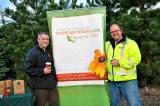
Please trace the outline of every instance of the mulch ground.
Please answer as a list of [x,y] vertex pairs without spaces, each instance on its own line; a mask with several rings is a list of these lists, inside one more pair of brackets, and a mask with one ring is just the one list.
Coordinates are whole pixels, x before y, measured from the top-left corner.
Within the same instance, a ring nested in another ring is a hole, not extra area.
[[[142,106],[160,106],[160,85],[158,86],[146,86],[142,88],[139,88],[139,93],[141,98]],[[122,101],[122,106],[127,106],[127,104],[125,100]]]
[[139,91],[140,93],[141,99],[143,106],[160,106],[160,86],[147,86],[143,88],[140,88]]

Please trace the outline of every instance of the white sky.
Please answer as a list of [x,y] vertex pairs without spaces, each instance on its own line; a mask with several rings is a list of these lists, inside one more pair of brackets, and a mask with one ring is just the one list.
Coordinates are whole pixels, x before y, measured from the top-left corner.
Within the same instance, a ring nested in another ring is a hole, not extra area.
[[[0,9],[5,9],[3,8],[10,7],[12,9],[14,9],[14,7],[10,2],[9,0],[0,0]],[[153,9],[160,8],[160,2],[156,4],[153,8]],[[85,3],[87,1],[85,0],[77,0],[78,5],[80,3]],[[58,3],[59,0],[56,0],[54,1]]]
[[[10,2],[10,0],[0,0],[0,9],[4,10],[2,9],[9,7],[11,9],[16,10],[15,6],[11,4],[13,3]],[[77,2],[78,4],[83,3],[87,2],[85,1],[87,0],[77,0]],[[7,17],[5,17],[6,20],[11,20]],[[56,3],[60,2],[58,1],[60,0],[55,0]],[[1,13],[0,15],[0,20],[1,18]],[[0,25],[1,27],[1,22]]]
[[160,8],[160,2],[159,2],[152,8],[155,9]]
[[[15,6],[11,4],[10,0],[0,0],[0,9],[3,9],[9,7],[11,9],[15,10]],[[155,5],[155,6],[152,6],[151,8],[154,9],[160,8],[160,2]],[[86,3],[86,0],[77,0],[77,2],[79,5],[80,3],[84,3],[85,4]],[[56,3],[58,3],[59,2],[59,0],[55,0]],[[1,15],[0,15],[1,16]],[[1,17],[0,18],[1,18]],[[7,18],[6,19],[7,19]]]
[[[0,0],[0,8],[3,9],[7,7],[9,7],[13,9],[13,7],[9,0]],[[78,5],[79,3],[83,3],[87,1],[85,0],[77,0]],[[55,0],[56,3],[60,2],[58,1],[60,0]]]

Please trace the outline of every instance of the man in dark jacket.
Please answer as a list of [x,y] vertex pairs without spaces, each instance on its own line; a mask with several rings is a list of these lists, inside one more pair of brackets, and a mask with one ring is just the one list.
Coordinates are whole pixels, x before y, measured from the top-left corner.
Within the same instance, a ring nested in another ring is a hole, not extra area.
[[[53,59],[46,49],[49,43],[49,37],[47,33],[43,32],[42,32],[38,34],[38,38],[37,40],[38,44],[36,46],[29,50],[29,51],[27,54],[24,65],[24,69],[26,73],[30,76],[31,82],[30,80],[30,85],[33,91],[34,97],[35,95],[35,100],[36,106],[45,106],[45,104],[48,100],[49,104],[49,106],[59,106],[59,98],[57,88],[56,89],[57,85],[56,72],[55,73],[54,63]],[[51,66],[46,66],[46,63],[51,63]]]

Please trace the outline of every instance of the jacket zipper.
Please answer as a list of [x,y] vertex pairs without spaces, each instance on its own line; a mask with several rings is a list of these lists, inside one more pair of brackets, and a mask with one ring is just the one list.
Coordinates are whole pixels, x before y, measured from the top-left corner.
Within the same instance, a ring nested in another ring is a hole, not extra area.
[[[112,70],[113,80],[114,82],[114,75],[113,70],[113,66],[112,64]],[[115,47],[113,50],[112,58],[114,58],[114,53]]]

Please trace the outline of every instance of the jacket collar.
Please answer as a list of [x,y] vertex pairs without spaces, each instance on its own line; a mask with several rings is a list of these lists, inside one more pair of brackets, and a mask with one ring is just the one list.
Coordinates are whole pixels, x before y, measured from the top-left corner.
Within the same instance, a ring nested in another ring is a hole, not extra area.
[[124,35],[122,35],[122,39],[118,42],[117,43],[115,46],[115,41],[112,37],[110,40],[112,46],[114,49],[116,45],[122,42],[125,42],[126,40],[126,36]]
[[45,52],[47,52],[47,48],[46,47],[46,51],[45,51],[41,48],[40,48],[38,44],[36,46],[40,51]]

